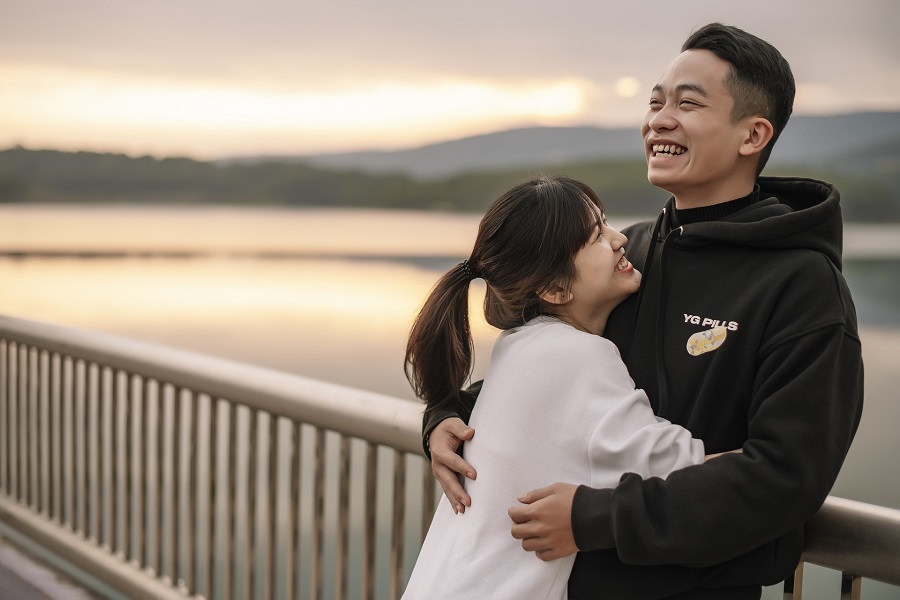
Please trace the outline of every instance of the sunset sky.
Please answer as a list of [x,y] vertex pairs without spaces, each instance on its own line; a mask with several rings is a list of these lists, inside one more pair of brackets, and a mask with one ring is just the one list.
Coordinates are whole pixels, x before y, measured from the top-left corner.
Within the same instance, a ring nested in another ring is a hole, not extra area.
[[302,0],[154,0],[137,3],[130,0],[0,0],[0,149],[19,144],[35,149],[90,150],[206,159],[253,154],[301,154],[377,148],[400,148],[525,125],[579,125],[636,126],[645,110],[648,93],[691,30],[715,20],[741,27],[775,44],[792,64],[799,88],[794,114],[821,114],[871,110],[900,110],[900,3],[895,0],[760,0],[753,2],[682,0],[678,3],[505,0],[456,1],[404,0],[306,2]]

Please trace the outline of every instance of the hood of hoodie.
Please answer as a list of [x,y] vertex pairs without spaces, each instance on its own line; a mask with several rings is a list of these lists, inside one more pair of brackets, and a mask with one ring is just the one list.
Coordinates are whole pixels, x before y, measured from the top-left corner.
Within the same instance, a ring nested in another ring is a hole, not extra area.
[[[713,245],[723,243],[759,248],[778,249],[804,248],[820,252],[840,269],[842,265],[842,222],[839,193],[831,184],[813,179],[801,178],[760,177],[757,182],[760,189],[760,201],[721,220],[695,223],[683,226],[679,236],[673,241],[674,245],[685,247]],[[669,220],[665,219],[660,232],[664,238],[670,228]],[[671,214],[674,207],[674,198],[669,198],[666,213]]]

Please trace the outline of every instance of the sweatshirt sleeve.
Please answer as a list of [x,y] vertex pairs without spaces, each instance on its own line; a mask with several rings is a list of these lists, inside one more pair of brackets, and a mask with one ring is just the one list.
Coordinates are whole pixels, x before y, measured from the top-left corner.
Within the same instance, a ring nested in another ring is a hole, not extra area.
[[854,324],[849,329],[845,321],[821,324],[818,328],[801,332],[762,352],[748,414],[748,438],[741,454],[728,454],[701,465],[674,472],[666,479],[646,479],[637,474],[626,475],[615,489],[593,489],[582,485],[576,492],[573,507],[573,530],[579,550],[615,549],[624,563],[649,565],[672,563],[695,566],[713,565],[749,552],[799,529],[823,503],[836,478],[858,424],[862,407],[863,383],[861,348]]
[[592,477],[592,485],[601,485],[605,482],[616,481],[625,473],[636,473],[643,477],[666,477],[673,471],[703,462],[705,455],[703,441],[693,438],[689,431],[655,415],[644,391],[636,388],[626,368],[617,355],[611,352],[604,370],[584,368],[584,371],[594,375],[598,394],[606,396],[611,400],[605,405],[609,408],[598,422],[590,438],[589,449]]

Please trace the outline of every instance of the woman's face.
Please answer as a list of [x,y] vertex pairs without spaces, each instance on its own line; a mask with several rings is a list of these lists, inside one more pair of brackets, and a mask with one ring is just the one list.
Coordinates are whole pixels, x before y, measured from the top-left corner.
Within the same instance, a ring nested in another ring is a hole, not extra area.
[[598,221],[586,244],[579,250],[574,259],[576,278],[570,289],[571,296],[563,309],[565,313],[583,325],[588,327],[595,322],[604,326],[609,313],[626,298],[638,290],[642,276],[625,257],[626,236],[609,226],[604,215],[598,210]]

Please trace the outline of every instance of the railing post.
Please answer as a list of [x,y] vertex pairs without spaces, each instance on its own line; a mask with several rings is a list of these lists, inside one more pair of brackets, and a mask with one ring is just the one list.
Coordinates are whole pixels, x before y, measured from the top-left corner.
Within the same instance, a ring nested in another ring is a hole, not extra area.
[[[360,598],[373,598],[383,576],[392,600],[403,589],[406,559],[412,559],[419,545],[406,524],[420,517],[423,538],[439,493],[425,461],[407,477],[409,465],[420,460],[421,407],[414,403],[246,365],[81,332],[25,323],[0,316],[0,519],[119,589],[133,597],[176,598],[199,593],[211,598],[270,596],[285,588],[288,597],[347,597],[351,556],[355,470],[352,449],[357,440],[366,441]],[[859,600],[862,577],[900,586],[900,511],[830,496],[806,526],[803,561],[842,572],[841,599]],[[802,600],[803,562],[784,584],[784,599]],[[377,542],[389,536],[388,568],[375,575]],[[392,453],[393,468],[378,469],[381,446]],[[326,438],[340,435],[338,461],[326,460],[332,449]],[[420,501],[422,513],[406,515],[407,503]],[[340,476],[333,508],[330,491],[335,472]],[[388,521],[380,538],[376,522],[379,513]],[[379,495],[390,499],[391,506],[379,507]]]
[[366,501],[364,505],[365,514],[364,521],[364,554],[362,564],[362,599],[369,600],[374,599],[375,579],[376,512],[377,504],[377,455],[378,449],[375,443],[368,442],[366,446],[366,472],[365,495]]
[[9,344],[5,338],[0,337],[0,496],[7,494],[7,461],[8,457],[7,444],[9,439],[7,417],[8,404],[7,395],[8,366],[7,363],[7,348]]
[[313,546],[311,558],[310,577],[310,597],[314,600],[323,600],[323,582],[324,564],[322,558],[324,547],[324,523],[325,469],[325,431],[318,429],[313,430],[315,453],[313,504],[312,509]]
[[399,451],[394,451],[393,505],[392,526],[392,541],[390,559],[390,575],[389,594],[391,598],[399,598],[403,587],[404,524],[405,518],[405,488],[406,484],[404,454]]
[[431,470],[431,466],[429,461],[423,459],[423,471],[422,475],[423,483],[423,503],[421,519],[421,526],[420,539],[424,541],[431,523],[435,511],[436,491],[436,483]]
[[841,595],[841,600],[860,600],[861,590],[861,584],[862,578],[854,574],[846,572],[842,572]]
[[784,581],[784,600],[802,600],[803,575],[804,567],[804,562],[801,561],[798,565],[793,574]]
[[338,511],[335,554],[335,585],[334,598],[344,600],[347,596],[348,573],[347,572],[349,548],[349,522],[350,482],[351,455],[350,438],[346,436],[341,436],[338,463],[338,500],[337,505]]

